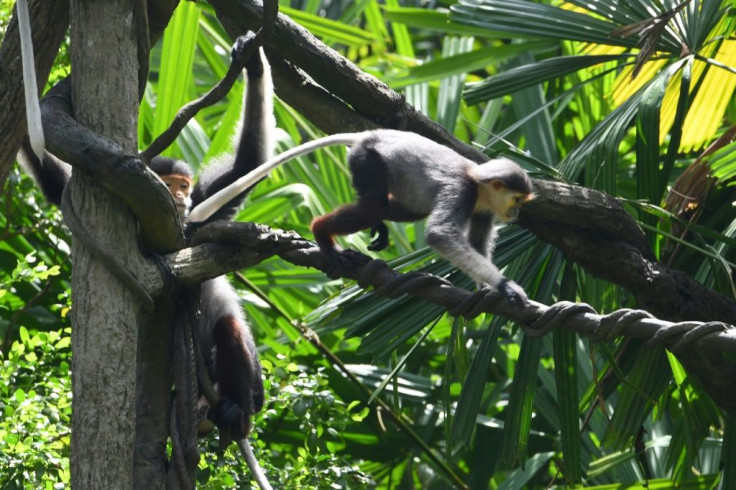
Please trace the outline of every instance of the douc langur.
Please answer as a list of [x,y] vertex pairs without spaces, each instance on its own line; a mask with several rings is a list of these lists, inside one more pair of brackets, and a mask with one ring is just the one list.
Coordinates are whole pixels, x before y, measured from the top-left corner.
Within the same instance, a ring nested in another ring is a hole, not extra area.
[[[200,301],[199,341],[209,374],[221,398],[218,405],[209,409],[208,416],[219,428],[238,441],[242,451],[249,453],[246,459],[261,488],[271,488],[253,455],[245,438],[250,430],[250,417],[262,408],[264,397],[260,362],[250,329],[244,318],[238,295],[225,277],[221,276],[203,283]],[[150,165],[167,186],[174,200],[181,219],[185,219],[192,207],[264,163],[273,154],[273,91],[270,68],[263,52],[260,48],[246,64],[247,86],[245,97],[244,119],[234,158],[221,159],[205,169],[196,185],[192,187],[193,172],[187,163],[164,157],[154,157]],[[39,102],[36,93],[34,60],[31,49],[30,26],[26,0],[19,0],[18,4],[24,72],[29,71],[31,75],[24,77],[29,134],[19,155],[21,162],[38,183],[48,200],[58,206],[63,190],[71,176],[71,166],[44,151]],[[245,188],[222,206],[212,219],[231,219],[249,189]],[[237,39],[232,56],[241,55],[253,38],[253,33]],[[204,423],[200,429],[208,429],[212,424]],[[33,98],[28,93],[36,94],[35,103]]]
[[383,221],[415,221],[426,217],[426,243],[440,255],[473,278],[476,282],[488,284],[504,293],[514,303],[522,307],[528,299],[522,288],[502,275],[491,260],[495,236],[493,223],[514,221],[521,205],[532,197],[532,183],[526,172],[516,163],[506,158],[493,159],[479,165],[448,148],[415,133],[384,129],[359,133],[331,135],[294,148],[271,160],[195,208],[188,218],[189,223],[204,220],[241,189],[249,187],[264,177],[275,167],[302,154],[327,146],[339,144],[350,146],[349,164],[358,199],[357,203],[346,205],[326,215],[317,218],[310,224],[316,241],[323,253],[338,262],[344,259],[334,245],[334,235],[345,235],[366,229],[377,235],[369,248],[379,251],[388,245],[388,231]]
[[[264,396],[257,351],[251,333],[243,316],[238,295],[225,277],[221,276],[202,283],[200,302],[201,312],[198,326],[200,346],[209,375],[222,398],[216,407],[209,409],[209,418],[222,430],[226,430],[234,439],[240,439],[248,435],[250,415],[260,410],[264,401]],[[153,157],[151,167],[168,186],[182,221],[186,217],[191,207],[193,190],[207,185],[207,179],[203,175],[196,186],[192,186],[193,174],[190,166],[185,162],[164,157]],[[212,423],[205,420],[199,427],[200,436],[212,430]],[[209,407],[203,397],[199,403],[199,410],[207,412]]]
[[[210,409],[209,416],[221,430],[227,430],[234,439],[243,439],[250,431],[250,416],[262,408],[264,397],[260,365],[256,348],[249,328],[244,318],[238,296],[226,278],[222,276],[203,282],[200,301],[201,311],[199,326],[200,345],[209,374],[222,398],[216,407]],[[207,166],[200,175],[197,183],[193,185],[193,172],[187,163],[162,156],[153,157],[151,167],[167,186],[173,198],[181,219],[185,219],[192,207],[265,162],[273,153],[273,93],[270,69],[261,49],[246,63],[247,87],[245,96],[244,119],[234,158],[221,159]],[[249,189],[244,189],[212,216],[211,220],[232,219]],[[236,51],[242,52],[246,46],[236,44],[233,49],[234,57]]]

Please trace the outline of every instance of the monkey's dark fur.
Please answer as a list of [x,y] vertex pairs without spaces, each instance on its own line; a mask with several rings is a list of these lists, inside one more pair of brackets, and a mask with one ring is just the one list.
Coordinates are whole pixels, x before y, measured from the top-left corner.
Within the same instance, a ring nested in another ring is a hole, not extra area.
[[377,235],[369,248],[379,251],[388,244],[387,229],[383,221],[414,221],[427,217],[425,241],[440,254],[480,283],[486,283],[501,290],[515,303],[522,304],[527,300],[522,288],[505,278],[491,260],[494,237],[493,221],[510,221],[516,218],[519,205],[532,194],[531,179],[517,164],[506,158],[495,159],[478,165],[446,147],[414,133],[391,130],[374,130],[357,135],[349,153],[349,164],[358,198],[357,203],[346,205],[313,221],[312,230],[321,250],[339,261],[341,257],[334,247],[333,235],[344,235],[368,228]]
[[191,168],[186,162],[162,156],[156,156],[151,160],[150,167],[158,176],[167,175],[180,175],[192,179],[194,178],[194,173]]
[[[262,408],[264,397],[260,363],[252,335],[243,315],[238,296],[226,278],[222,276],[203,282],[200,300],[199,342],[210,375],[222,398],[217,406],[210,409],[209,417],[222,429],[235,439],[243,439],[250,431],[250,417]],[[191,193],[191,202],[194,206],[266,161],[272,154],[273,113],[272,106],[272,82],[265,56],[260,49],[246,64],[247,80],[243,126],[237,145],[235,158],[221,159],[206,168]],[[26,169],[35,179],[50,202],[59,205],[63,189],[71,177],[71,167],[46,152],[42,163],[32,150],[30,142],[26,137],[20,156]],[[158,156],[152,159],[151,167],[159,176],[178,175],[191,179],[194,173],[187,163],[169,158]],[[210,220],[232,219],[249,188],[221,208]],[[248,37],[240,37],[233,48],[233,56],[239,56],[253,37],[251,32]],[[182,221],[190,210],[189,206],[183,206]]]

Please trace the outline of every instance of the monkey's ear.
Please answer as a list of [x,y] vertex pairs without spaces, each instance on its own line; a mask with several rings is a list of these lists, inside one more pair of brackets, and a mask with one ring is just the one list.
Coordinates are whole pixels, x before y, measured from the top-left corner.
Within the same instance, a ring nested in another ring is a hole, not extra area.
[[506,189],[506,185],[504,181],[499,179],[492,179],[487,182],[489,183],[495,191],[500,191]]

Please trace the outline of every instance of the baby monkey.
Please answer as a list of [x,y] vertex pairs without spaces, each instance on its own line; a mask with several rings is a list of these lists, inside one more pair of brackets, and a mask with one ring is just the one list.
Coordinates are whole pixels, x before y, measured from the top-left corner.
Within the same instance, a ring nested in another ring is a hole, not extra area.
[[[388,246],[388,230],[383,220],[405,222],[427,218],[425,240],[430,247],[479,283],[488,284],[502,292],[516,305],[523,306],[528,298],[520,286],[503,276],[492,260],[493,243],[495,238],[494,223],[514,221],[522,204],[533,197],[531,179],[519,165],[506,158],[493,159],[479,165],[448,148],[415,133],[394,130],[380,129],[361,133],[332,135],[297,147],[268,162],[231,185],[232,192],[256,182],[278,165],[301,154],[329,145],[344,144],[350,146],[349,164],[358,199],[356,203],[345,205],[328,214],[314,219],[311,226],[316,241],[323,253],[339,262],[345,260],[344,253],[335,248],[334,237],[368,229],[376,236],[369,249],[380,250]],[[228,200],[227,187],[220,197],[216,194],[193,210],[188,221],[202,221]]]

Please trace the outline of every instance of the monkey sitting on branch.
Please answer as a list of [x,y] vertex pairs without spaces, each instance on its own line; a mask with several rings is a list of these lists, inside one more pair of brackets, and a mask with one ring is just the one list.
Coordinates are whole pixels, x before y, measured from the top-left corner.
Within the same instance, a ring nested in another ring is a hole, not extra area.
[[186,221],[191,223],[205,220],[243,190],[255,184],[274,168],[293,158],[323,147],[340,144],[350,146],[349,159],[353,185],[358,195],[357,203],[345,205],[330,213],[313,220],[311,227],[317,243],[324,254],[340,266],[350,263],[349,255],[335,248],[334,236],[351,234],[368,228],[375,237],[368,249],[382,251],[388,244],[388,231],[384,221],[409,222],[427,218],[425,239],[429,246],[480,284],[488,284],[506,295],[511,302],[522,308],[527,301],[527,295],[519,285],[505,277],[491,261],[495,237],[494,224],[498,222],[510,222],[516,219],[521,205],[533,197],[531,179],[519,165],[506,158],[493,159],[479,165],[448,148],[415,133],[384,129],[356,133],[335,134],[298,146],[268,161],[195,207]]

